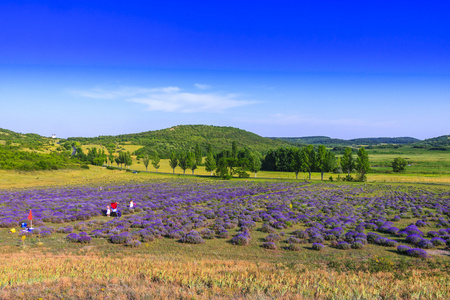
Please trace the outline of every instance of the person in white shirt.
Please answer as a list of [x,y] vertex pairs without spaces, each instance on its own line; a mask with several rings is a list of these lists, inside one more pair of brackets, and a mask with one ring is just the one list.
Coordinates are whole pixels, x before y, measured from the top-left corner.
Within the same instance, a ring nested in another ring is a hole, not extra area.
[[106,216],[109,217],[110,217],[110,212],[111,214],[110,207],[111,206],[107,206],[106,212]]
[[132,199],[129,204],[129,208],[132,209],[133,209],[134,205],[134,203]]

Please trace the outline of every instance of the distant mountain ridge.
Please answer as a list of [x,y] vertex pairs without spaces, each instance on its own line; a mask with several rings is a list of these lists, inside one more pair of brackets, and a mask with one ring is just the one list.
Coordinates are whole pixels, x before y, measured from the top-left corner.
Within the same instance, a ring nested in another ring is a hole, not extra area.
[[271,139],[278,139],[292,143],[296,144],[300,144],[327,145],[341,145],[349,146],[356,145],[371,145],[369,146],[384,144],[396,144],[400,145],[411,144],[421,142],[421,140],[415,138],[409,137],[396,137],[392,138],[388,137],[368,138],[364,138],[348,139],[350,140],[332,138],[325,136],[308,136],[304,137],[283,137],[277,138],[272,136]]
[[[152,131],[112,136],[101,136],[92,138],[80,137],[69,137],[67,141],[76,141],[82,144],[93,144],[106,145],[112,143],[122,143],[141,145],[145,147],[142,151],[156,150],[164,156],[174,150],[191,149],[197,144],[205,150],[210,143],[214,151],[220,151],[231,148],[231,143],[235,140],[239,148],[247,147],[252,150],[262,152],[282,146],[286,147],[307,145],[346,146],[359,146],[363,145],[374,146],[382,144],[411,145],[417,147],[450,147],[450,134],[423,140],[410,137],[395,137],[359,138],[346,140],[333,138],[325,136],[285,137],[263,137],[251,132],[236,128],[206,125],[179,125],[168,128]],[[33,133],[23,134],[0,128],[0,145],[9,143],[17,144],[21,147],[38,148],[50,143],[51,138],[41,136]]]

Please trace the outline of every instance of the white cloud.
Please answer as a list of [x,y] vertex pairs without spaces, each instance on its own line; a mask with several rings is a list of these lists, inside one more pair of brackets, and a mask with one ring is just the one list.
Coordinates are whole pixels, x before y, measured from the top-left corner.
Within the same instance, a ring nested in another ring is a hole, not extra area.
[[[255,104],[255,101],[243,100],[236,94],[210,93],[196,93],[182,92],[180,88],[168,86],[170,87],[152,88],[130,87],[123,87],[119,89],[112,90],[108,90],[97,88],[86,91],[72,91],[73,94],[84,97],[95,99],[118,99],[141,104],[146,105],[148,110],[155,111],[192,113],[197,112],[208,112],[219,113],[232,108],[245,106]],[[198,85],[204,87],[207,85]]]
[[205,84],[201,84],[197,83],[193,85],[198,89],[203,90],[211,88],[211,86]]

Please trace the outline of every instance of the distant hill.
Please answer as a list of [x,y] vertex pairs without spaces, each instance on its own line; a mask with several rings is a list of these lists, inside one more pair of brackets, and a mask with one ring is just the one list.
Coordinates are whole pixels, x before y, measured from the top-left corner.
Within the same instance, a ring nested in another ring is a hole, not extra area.
[[308,136],[306,137],[280,138],[271,138],[276,140],[278,139],[295,144],[304,145],[312,144],[315,145],[341,146],[364,145],[371,145],[369,146],[384,144],[396,144],[400,145],[411,144],[421,141],[415,138],[409,137],[400,137],[390,138],[386,137],[374,138],[364,138],[350,139],[348,140],[331,138],[326,136]]
[[214,151],[216,152],[231,148],[232,141],[236,141],[238,148],[246,148],[263,153],[271,149],[281,146],[291,146],[287,141],[269,139],[247,131],[231,127],[226,127],[202,125],[180,125],[165,129],[132,134],[128,134],[113,136],[101,136],[93,138],[74,137],[66,139],[69,141],[76,141],[82,144],[98,144],[106,146],[112,143],[144,145],[144,148],[138,150],[136,154],[141,154],[144,152],[158,151],[161,157],[167,157],[171,151],[188,150],[194,148],[198,142],[205,154],[209,143]]
[[450,135],[444,135],[438,137],[427,139],[424,140],[419,143],[418,144],[426,146],[439,147],[450,147]]

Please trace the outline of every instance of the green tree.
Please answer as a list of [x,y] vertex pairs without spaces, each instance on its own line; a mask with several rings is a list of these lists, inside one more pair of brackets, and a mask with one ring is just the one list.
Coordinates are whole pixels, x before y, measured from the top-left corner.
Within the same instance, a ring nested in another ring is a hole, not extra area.
[[323,182],[323,175],[327,170],[327,150],[325,146],[323,145],[319,145],[317,155],[316,162],[317,160],[316,166],[318,171],[320,171],[321,175],[321,179]]
[[176,166],[177,168],[178,163],[178,159],[176,153],[173,151],[172,151],[169,158],[169,164],[172,169],[173,169],[173,173],[174,173]]
[[231,154],[233,158],[237,158],[238,148],[237,150],[237,145],[236,141],[233,141],[232,144],[232,154]]
[[126,168],[132,165],[132,159],[131,155],[129,151],[127,151],[124,156],[124,163],[126,167]]
[[212,152],[208,152],[208,154],[205,160],[205,170],[209,172],[211,172],[211,177],[213,174],[213,172],[216,168],[216,162]]
[[352,155],[352,150],[350,147],[346,147],[345,150],[344,154],[341,159],[340,164],[341,162],[341,167],[343,171],[348,173],[348,176],[350,176],[350,174],[353,170],[355,167],[355,162]]
[[255,179],[257,176],[257,172],[260,170],[261,166],[261,161],[257,155],[252,153],[248,161],[249,165],[248,166],[249,171],[254,173],[255,175]]
[[115,161],[115,157],[114,154],[110,153],[110,155],[108,156],[111,167]]
[[297,180],[298,178],[298,173],[302,171],[303,171],[304,167],[303,158],[303,152],[301,149],[297,148],[293,148],[291,152],[291,167],[294,172],[295,172],[296,178]]
[[223,158],[220,158],[217,164],[216,175],[222,178],[222,179],[226,179],[228,180],[232,178],[232,176],[228,170],[228,162],[229,158],[225,157],[221,157]]
[[195,155],[196,165],[201,165],[202,163],[202,151],[198,143],[197,143],[195,147]]
[[370,166],[369,157],[367,152],[364,147],[362,147],[358,149],[358,150],[356,162],[356,169],[358,173],[358,181],[366,181],[366,173],[370,170]]
[[189,160],[187,153],[183,152],[181,153],[180,154],[178,160],[180,168],[183,170],[183,175],[185,175],[185,170],[189,168]]
[[159,164],[160,162],[160,158],[158,152],[155,151],[155,153],[152,159],[152,164],[153,166],[156,170],[157,173],[160,166]]
[[194,170],[197,169],[197,162],[195,153],[191,152],[189,152],[187,156],[189,170],[190,168],[192,172],[192,175],[194,175]]
[[316,154],[313,145],[308,145],[307,147],[303,148],[303,154],[302,158],[304,167],[304,169],[308,171],[309,175],[309,180],[311,180],[311,175],[312,171],[314,168],[316,160]]
[[148,171],[148,167],[150,160],[150,158],[148,154],[145,154],[143,158],[143,163],[146,169],[146,171]]
[[400,173],[405,172],[407,164],[406,160],[400,157],[398,157],[394,159],[391,165],[393,169],[393,172]]
[[336,157],[333,151],[327,151],[325,165],[325,172],[332,172],[336,169],[337,163]]

